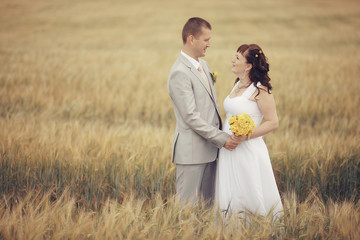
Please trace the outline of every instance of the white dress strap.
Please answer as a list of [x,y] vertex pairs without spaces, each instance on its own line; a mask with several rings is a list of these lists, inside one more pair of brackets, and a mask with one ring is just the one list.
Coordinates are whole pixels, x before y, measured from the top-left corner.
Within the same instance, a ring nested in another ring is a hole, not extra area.
[[239,82],[240,81],[236,82],[234,86],[229,95],[230,96],[234,91],[237,87],[239,83]]
[[[247,99],[249,99],[254,93],[257,89],[252,82],[249,87],[246,89],[242,95],[244,97]],[[257,84],[258,88],[261,84],[259,81]]]

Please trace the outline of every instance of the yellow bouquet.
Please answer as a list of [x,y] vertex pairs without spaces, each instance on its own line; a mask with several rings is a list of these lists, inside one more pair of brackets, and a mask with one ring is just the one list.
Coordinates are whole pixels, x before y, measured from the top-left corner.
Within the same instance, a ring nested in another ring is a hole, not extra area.
[[250,137],[253,132],[255,128],[255,124],[253,120],[254,119],[251,119],[249,115],[245,113],[243,113],[241,114],[235,115],[233,116],[229,119],[230,129],[236,136],[244,136],[246,135]]

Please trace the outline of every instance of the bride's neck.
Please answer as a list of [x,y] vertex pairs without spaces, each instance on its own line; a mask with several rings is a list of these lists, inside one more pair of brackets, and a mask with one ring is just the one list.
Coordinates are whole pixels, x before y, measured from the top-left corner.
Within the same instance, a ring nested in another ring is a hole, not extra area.
[[244,86],[245,85],[249,85],[251,82],[249,78],[247,77],[242,77],[244,78],[239,77],[239,85]]

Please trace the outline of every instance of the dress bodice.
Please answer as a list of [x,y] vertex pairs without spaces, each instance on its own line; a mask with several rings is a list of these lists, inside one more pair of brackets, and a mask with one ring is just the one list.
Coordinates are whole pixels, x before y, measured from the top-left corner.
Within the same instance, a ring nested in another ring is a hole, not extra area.
[[[243,113],[247,113],[254,121],[256,128],[260,125],[263,119],[263,115],[260,110],[256,102],[249,99],[257,89],[252,83],[242,94],[242,95],[230,98],[230,93],[225,99],[223,105],[226,112],[226,120],[224,123],[223,130],[229,134],[231,134],[230,127],[228,121],[232,116]],[[238,86],[239,82],[237,82],[232,91],[233,92],[237,86]],[[258,82],[258,87],[260,84]]]

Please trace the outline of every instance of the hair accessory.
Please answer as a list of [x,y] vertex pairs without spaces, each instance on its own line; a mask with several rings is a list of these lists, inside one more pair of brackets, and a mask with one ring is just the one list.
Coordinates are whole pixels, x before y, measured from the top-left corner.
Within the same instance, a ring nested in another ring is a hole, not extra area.
[[258,54],[256,54],[255,56],[257,59],[258,55]]
[[262,52],[262,50],[259,50],[259,54],[263,53]]

